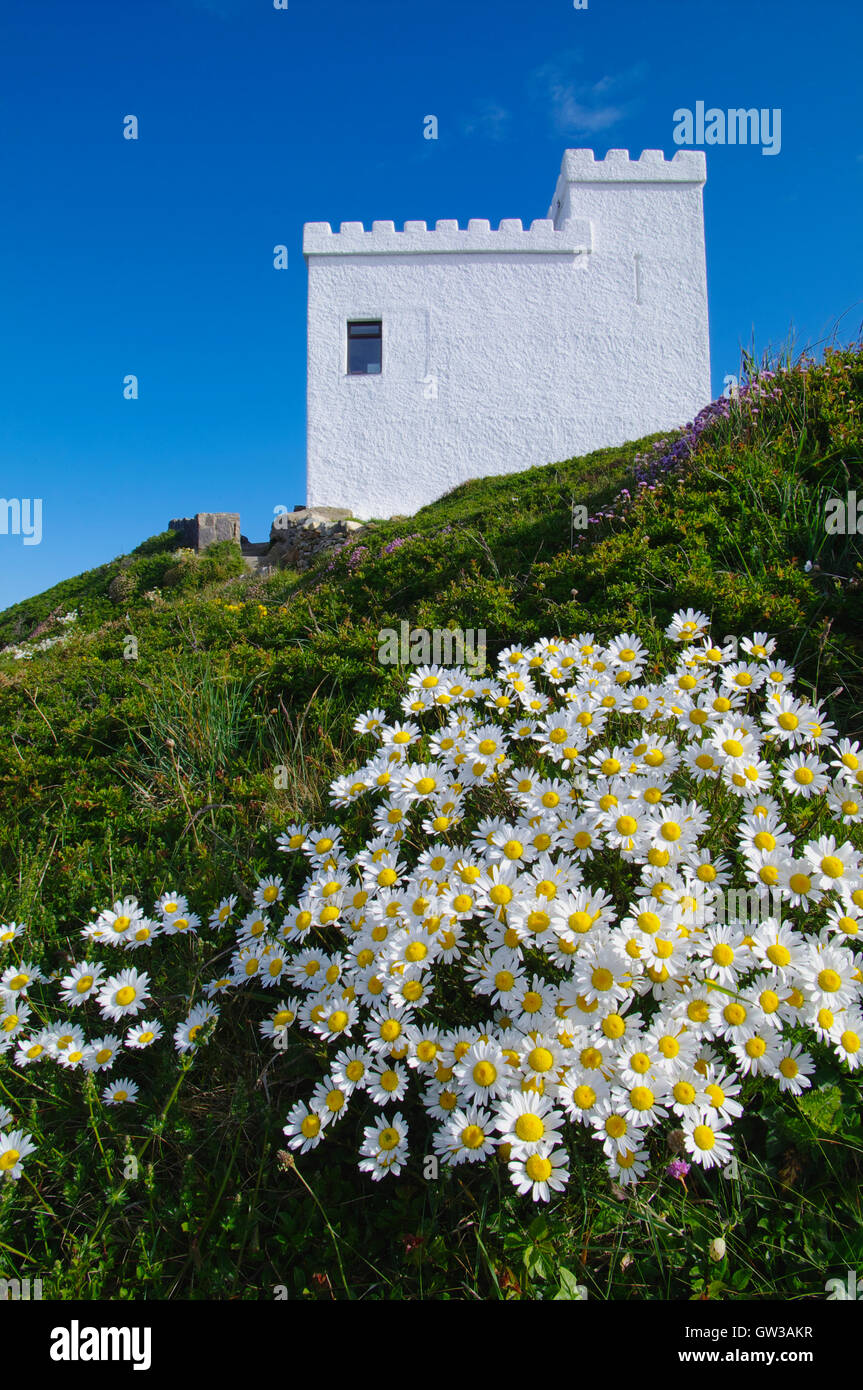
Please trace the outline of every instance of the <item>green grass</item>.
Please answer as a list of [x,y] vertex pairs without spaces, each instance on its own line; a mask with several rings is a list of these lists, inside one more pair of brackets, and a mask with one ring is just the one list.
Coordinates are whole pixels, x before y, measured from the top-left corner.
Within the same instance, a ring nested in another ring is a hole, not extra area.
[[[373,704],[393,708],[405,673],[376,663],[379,630],[389,626],[485,628],[490,661],[506,645],[552,634],[636,632],[658,656],[669,615],[687,604],[710,613],[717,635],[767,630],[846,735],[863,735],[863,550],[860,535],[828,535],[823,524],[825,499],[863,488],[863,356],[854,347],[782,374],[780,397],[712,425],[692,458],[643,497],[635,495],[636,454],[651,451],[652,439],[512,475],[471,481],[406,521],[371,525],[342,555],[304,574],[248,575],[230,545],[191,560],[170,533],[0,614],[0,643],[21,643],[56,612],[79,611],[63,642],[25,662],[0,653],[0,920],[26,920],[30,959],[75,950],[92,909],[131,892],[147,906],[167,887],[179,887],[201,912],[229,892],[248,900],[259,874],[286,870],[274,834],[293,819],[326,817],[328,782],[364,755],[352,721]],[[515,1195],[504,1172],[451,1172],[426,1182],[417,1163],[384,1193],[358,1177],[354,1130],[290,1164],[282,1157],[284,1116],[318,1072],[306,1047],[274,1055],[256,1034],[261,1001],[248,992],[224,1011],[216,1041],[183,1072],[169,1047],[150,1054],[145,1103],[128,1112],[107,1111],[58,1068],[21,1071],[0,1058],[0,1094],[40,1144],[20,1181],[0,1193],[0,1276],[40,1277],[60,1297],[270,1298],[277,1287],[308,1298],[567,1298],[579,1284],[597,1298],[799,1298],[824,1295],[824,1280],[863,1262],[859,1188],[863,1147],[859,1085],[824,1069],[817,1104],[751,1091],[738,1179],[691,1172],[686,1185],[656,1174],[622,1195],[581,1144],[567,1196],[539,1214]],[[182,1004],[224,943],[205,933],[199,941],[173,940],[160,986]],[[571,527],[572,503],[615,512],[580,536]],[[707,1247],[721,1233],[728,1254],[714,1265]],[[614,503],[623,487],[635,500]]]

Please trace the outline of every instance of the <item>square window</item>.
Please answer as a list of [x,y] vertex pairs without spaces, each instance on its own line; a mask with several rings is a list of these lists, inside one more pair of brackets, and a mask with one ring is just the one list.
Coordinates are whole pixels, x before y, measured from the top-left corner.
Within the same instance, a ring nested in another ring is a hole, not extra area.
[[352,321],[347,324],[348,374],[380,374],[382,369],[382,321]]

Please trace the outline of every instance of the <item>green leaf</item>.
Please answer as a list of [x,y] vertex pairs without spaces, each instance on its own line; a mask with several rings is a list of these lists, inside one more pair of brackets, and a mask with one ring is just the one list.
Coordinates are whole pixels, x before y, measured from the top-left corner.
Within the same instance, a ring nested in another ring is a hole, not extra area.
[[583,1301],[584,1295],[583,1291],[584,1286],[580,1284],[576,1276],[568,1269],[561,1266],[557,1272],[561,1284],[553,1297],[553,1301]]
[[826,1133],[834,1133],[838,1127],[838,1114],[841,1104],[841,1091],[838,1085],[830,1085],[821,1087],[797,1097],[797,1106],[806,1118],[818,1129]]

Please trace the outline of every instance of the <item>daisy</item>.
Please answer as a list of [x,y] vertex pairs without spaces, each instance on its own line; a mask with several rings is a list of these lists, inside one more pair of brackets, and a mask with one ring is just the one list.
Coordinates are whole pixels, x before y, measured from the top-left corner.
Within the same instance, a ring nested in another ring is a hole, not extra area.
[[411,1024],[405,1030],[404,1037],[409,1046],[409,1051],[406,1059],[409,1067],[423,1074],[433,1074],[443,1050],[440,1031],[434,1025],[422,1026]]
[[64,1003],[74,1008],[78,1007],[102,988],[104,983],[103,967],[97,963],[86,960],[75,964],[69,974],[62,978],[60,997]]
[[398,1044],[402,1037],[405,1027],[413,1020],[408,1012],[392,1008],[382,1007],[371,1010],[364,1036],[366,1045],[373,1053],[382,1055],[389,1052],[393,1046]]
[[141,1011],[150,997],[149,988],[149,976],[145,973],[140,973],[133,969],[128,969],[108,978],[96,999],[103,1017],[115,1022]]
[[554,1097],[559,1102],[570,1119],[585,1124],[589,1124],[591,1114],[601,1101],[607,1099],[610,1093],[610,1086],[605,1077],[597,1070],[591,1073],[590,1080],[586,1080],[584,1071],[580,1068],[567,1068],[553,1088]]
[[236,983],[231,976],[222,976],[209,981],[204,986],[204,993],[211,999],[219,995],[225,994],[236,987]]
[[640,1137],[640,1122],[629,1118],[625,1109],[610,1096],[598,1102],[591,1111],[588,1118],[594,1132],[592,1137],[600,1142],[606,1155],[611,1156],[617,1152],[625,1152],[632,1142]]
[[509,1173],[514,1186],[520,1195],[530,1194],[534,1202],[550,1200],[552,1191],[563,1191],[569,1180],[566,1150],[558,1149],[545,1153],[539,1152],[513,1157],[508,1164]]
[[[307,825],[291,824],[277,838],[277,847],[284,852],[300,852],[306,844],[311,830]],[[355,723],[354,729],[360,733]]]
[[18,965],[9,966],[0,976],[0,995],[25,998],[28,990],[32,986],[44,981],[44,977],[37,966],[27,961],[23,961]]
[[357,718],[352,726],[354,731],[358,733],[378,736],[386,721],[386,713],[383,709],[375,708]]
[[785,1047],[781,1050],[774,1076],[778,1080],[780,1091],[789,1091],[794,1095],[800,1095],[802,1091],[811,1087],[810,1078],[814,1071],[815,1065],[812,1059],[798,1043]]
[[778,1068],[781,1055],[781,1048],[771,1035],[770,1030],[756,1031],[752,1030],[747,1037],[741,1037],[732,1042],[731,1049],[741,1075],[751,1075],[774,1074]]
[[55,1034],[49,1029],[43,1029],[29,1037],[21,1039],[15,1057],[15,1063],[20,1066],[25,1066],[34,1062],[48,1060],[52,1054],[55,1044]]
[[511,1145],[514,1156],[547,1150],[548,1146],[560,1142],[563,1119],[549,1098],[534,1092],[522,1093],[515,1092],[498,1107],[495,1118],[495,1125],[501,1135],[501,1142]]
[[721,1116],[730,1121],[743,1114],[743,1108],[737,1099],[740,1093],[741,1085],[732,1075],[725,1072],[715,1065],[710,1065],[707,1070],[701,1092],[702,1104],[705,1108],[714,1110]]
[[738,690],[747,694],[759,690],[767,678],[763,667],[753,662],[736,662],[727,665],[722,668],[720,676],[721,684],[724,689]]
[[776,640],[770,638],[766,632],[755,632],[752,638],[742,638],[740,645],[743,651],[757,660],[763,660],[771,656],[776,649]]
[[51,1030],[54,1035],[54,1043],[52,1055],[62,1064],[67,1053],[79,1053],[77,1060],[82,1060],[83,1051],[86,1046],[86,1040],[82,1029],[76,1025],[71,1025],[62,1020],[51,1025]]
[[525,981],[507,1002],[512,1009],[512,1013],[517,1025],[525,1029],[536,1027],[553,1006],[552,991],[547,982],[537,975],[533,975]]
[[138,1095],[138,1085],[127,1078],[122,1078],[107,1086],[102,1093],[102,1098],[105,1104],[115,1105],[135,1102]]
[[20,936],[26,929],[25,924],[13,922],[5,924],[0,924],[0,947],[9,944]]
[[810,736],[809,724],[814,716],[813,708],[806,701],[795,698],[785,690],[770,699],[762,714],[762,724],[769,739],[796,748],[809,740]]
[[846,781],[837,775],[828,793],[827,800],[828,806],[834,817],[843,825],[859,824],[863,818],[863,799]]
[[856,1070],[863,1062],[863,1014],[856,1011],[846,1011],[840,1017],[833,1040],[836,1056],[852,1070]]
[[323,1018],[313,1025],[315,1032],[327,1042],[349,1036],[359,1019],[359,1008],[355,1000],[340,1000],[337,1006],[325,1013]]
[[669,1084],[668,1101],[673,1113],[682,1119],[697,1112],[700,1103],[700,1095],[701,1079],[693,1069],[685,1073],[680,1074]]
[[287,1138],[289,1147],[303,1153],[317,1146],[324,1137],[324,1130],[330,1119],[330,1111],[316,1111],[303,1101],[298,1101],[290,1110],[283,1131]]
[[122,1045],[122,1039],[118,1036],[109,1034],[92,1040],[84,1050],[83,1065],[87,1071],[108,1070],[113,1066],[117,1053]]
[[435,1079],[429,1082],[422,1096],[422,1103],[430,1115],[439,1120],[444,1121],[448,1120],[459,1104],[459,1094],[453,1081]]
[[752,935],[751,950],[756,959],[764,966],[777,974],[783,981],[799,969],[805,958],[803,940],[789,924],[782,924],[775,918],[769,918],[760,923]]
[[163,1036],[164,1028],[158,1020],[144,1020],[140,1021],[128,1030],[125,1039],[125,1046],[138,1050],[149,1047]]
[[623,1152],[617,1151],[606,1158],[607,1169],[612,1179],[622,1186],[635,1185],[648,1170],[649,1155],[647,1150],[642,1148],[627,1148]]
[[[171,890],[162,894],[157,900],[154,906],[154,912],[164,921],[169,921],[175,915],[184,915],[188,913],[189,907],[187,899]],[[126,903],[136,903],[134,899],[127,899]],[[124,903],[123,911],[128,913],[128,908]],[[115,910],[119,905],[115,903]],[[118,930],[115,925],[114,930]]]
[[780,766],[781,785],[786,791],[796,796],[802,796],[807,800],[824,792],[828,784],[827,767],[813,754],[797,753],[786,758]]
[[310,1109],[313,1113],[320,1114],[328,1113],[330,1117],[330,1123],[334,1123],[343,1118],[347,1112],[352,1087],[341,1088],[332,1076],[327,1076],[316,1087],[310,1099]]
[[258,908],[268,909],[279,903],[284,889],[284,884],[281,877],[271,877],[259,880],[253,896],[253,901]]
[[678,610],[672,617],[665,631],[665,636],[673,641],[687,643],[694,642],[697,638],[706,636],[709,630],[710,620],[708,616],[702,612],[689,608],[685,610]]
[[706,1168],[726,1165],[732,1157],[732,1146],[723,1131],[727,1122],[715,1109],[695,1112],[692,1116],[685,1117],[682,1123],[685,1149],[694,1162]]
[[471,1044],[456,1065],[454,1074],[459,1090],[466,1099],[475,1104],[488,1104],[504,1096],[511,1085],[505,1056],[501,1048],[493,1041],[480,1041]]
[[0,1131],[0,1174],[10,1180],[18,1180],[22,1176],[23,1168],[23,1160],[36,1150],[36,1146],[32,1141],[32,1136],[22,1130]]
[[859,857],[850,844],[846,843],[838,845],[833,835],[822,835],[815,841],[804,847],[804,856],[810,865],[819,887],[825,891],[832,889],[842,892],[849,892],[859,886],[861,881]]
[[843,739],[830,750],[835,756],[830,765],[835,768],[842,776],[852,776],[863,768],[863,746],[859,742]]
[[[177,934],[196,935],[197,929],[201,924],[201,918],[194,913],[177,911],[170,916],[165,918],[160,930],[162,934],[169,936]],[[139,939],[139,931],[135,930],[134,939]]]
[[408,1128],[402,1114],[398,1112],[390,1119],[383,1115],[377,1116],[373,1125],[364,1128],[364,1136],[360,1150],[361,1160],[359,1166],[360,1171],[369,1173],[373,1181],[379,1181],[389,1173],[398,1176],[408,1156]]
[[313,864],[320,865],[326,862],[329,857],[339,857],[342,853],[342,829],[335,825],[328,825],[323,827],[318,831],[310,830],[307,841],[302,846],[303,853],[311,860]]
[[334,1084],[343,1090],[348,1091],[356,1088],[366,1089],[369,1073],[375,1062],[374,1055],[364,1048],[358,1047],[348,1047],[335,1054],[331,1066],[331,1073]]
[[812,1002],[816,1007],[824,1005],[834,1011],[851,1006],[859,996],[859,970],[853,953],[837,944],[819,945],[809,946],[799,968],[799,972],[810,993]]
[[863,939],[863,909],[848,901],[831,906],[828,912],[826,926],[828,930],[836,935],[838,939],[846,938],[843,944],[852,945],[856,940]]
[[219,928],[225,925],[229,920],[232,914],[237,901],[235,895],[222,900],[214,910],[209,920],[209,925],[214,928]]
[[455,1109],[440,1131],[435,1134],[433,1144],[438,1155],[452,1165],[481,1162],[493,1154],[497,1146],[491,1112],[481,1107],[470,1106]]
[[591,947],[591,943],[575,958],[572,973],[572,987],[588,1003],[595,1001],[605,1003],[624,1000],[629,992],[629,980],[632,963],[616,940],[610,940]]
[[173,1039],[176,1050],[182,1053],[192,1050],[203,1040],[204,1031],[211,1022],[219,1018],[219,1010],[212,1004],[206,1003],[195,1006],[189,1013],[186,1018],[175,1030]]
[[814,876],[811,862],[807,859],[788,858],[779,865],[779,879],[778,886],[783,898],[793,907],[805,907],[818,901],[823,896]]
[[668,1116],[664,1102],[667,1098],[666,1086],[661,1077],[655,1077],[642,1077],[637,1084],[625,1090],[613,1087],[610,1098],[613,1105],[621,1111],[630,1124],[645,1128],[650,1128]]
[[374,1065],[368,1068],[365,1079],[365,1087],[375,1105],[386,1105],[403,1099],[406,1093],[409,1079],[409,1074],[399,1062],[376,1057]]
[[701,958],[705,977],[714,980],[721,985],[733,988],[740,974],[750,969],[752,964],[752,957],[748,946],[744,944],[744,930],[734,923],[709,926],[695,945],[695,955]]

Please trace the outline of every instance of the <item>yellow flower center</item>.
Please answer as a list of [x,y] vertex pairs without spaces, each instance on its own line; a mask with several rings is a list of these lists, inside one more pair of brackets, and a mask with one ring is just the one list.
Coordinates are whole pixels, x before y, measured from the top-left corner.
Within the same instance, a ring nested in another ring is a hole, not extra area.
[[541,1182],[546,1181],[552,1172],[552,1164],[550,1160],[539,1155],[531,1155],[527,1160],[525,1166],[525,1171],[532,1182]]
[[536,1142],[540,1140],[545,1132],[545,1126],[542,1120],[538,1115],[531,1113],[526,1113],[519,1116],[516,1122],[515,1131],[519,1139],[524,1142]]
[[634,1087],[630,1092],[630,1101],[633,1108],[641,1112],[648,1110],[654,1105],[654,1094],[648,1087],[642,1086]]

